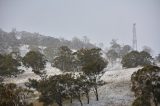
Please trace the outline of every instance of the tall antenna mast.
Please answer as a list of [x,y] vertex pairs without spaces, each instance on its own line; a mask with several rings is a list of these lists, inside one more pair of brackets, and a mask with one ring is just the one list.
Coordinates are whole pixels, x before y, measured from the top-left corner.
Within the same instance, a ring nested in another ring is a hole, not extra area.
[[136,31],[136,23],[134,23],[133,26],[133,43],[132,47],[133,45],[133,50],[137,50],[137,44]]

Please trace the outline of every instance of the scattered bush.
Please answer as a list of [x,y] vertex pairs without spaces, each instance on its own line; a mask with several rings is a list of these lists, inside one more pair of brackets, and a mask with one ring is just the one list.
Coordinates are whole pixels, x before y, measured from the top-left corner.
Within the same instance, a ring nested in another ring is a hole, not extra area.
[[13,83],[7,84],[5,84],[1,83],[0,86],[0,106],[31,106],[31,104],[28,104],[27,98],[33,96],[33,92],[32,92],[29,90],[19,87],[18,87],[14,84]]
[[15,75],[19,74],[23,72],[23,70],[18,69],[18,65],[19,67],[21,65],[19,61],[13,58],[11,54],[7,54],[9,55],[0,55],[0,74],[1,78],[4,77],[17,76]]
[[152,60],[153,60],[152,56],[148,53],[144,51],[140,52],[137,51],[133,51],[127,54],[123,57],[121,62],[123,66],[123,67],[130,68],[131,68],[139,66],[143,66],[152,64]]
[[149,101],[153,101],[155,105],[155,106],[159,106],[157,105],[160,104],[160,67],[150,65],[148,66],[143,67],[145,68],[140,69],[136,72],[133,73],[131,77],[132,85],[132,90],[135,94],[136,99],[132,105],[133,106],[151,106],[151,102]]
[[43,74],[42,70],[45,68],[46,60],[44,56],[44,55],[37,51],[32,51],[28,52],[23,58],[22,61],[25,66],[29,68],[30,66],[32,69],[32,70],[35,74],[42,75]]

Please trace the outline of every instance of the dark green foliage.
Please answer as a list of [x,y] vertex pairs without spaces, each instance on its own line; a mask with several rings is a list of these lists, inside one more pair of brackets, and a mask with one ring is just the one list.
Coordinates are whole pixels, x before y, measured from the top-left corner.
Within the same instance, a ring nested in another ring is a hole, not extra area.
[[91,89],[93,88],[93,83],[91,82],[90,81],[85,75],[81,74],[77,75],[79,76],[75,76],[77,77],[71,80],[74,81],[73,86],[74,86],[73,89],[73,93],[74,93],[73,97],[77,98],[79,101],[81,105],[82,106],[83,104],[81,98],[83,96],[85,96],[87,98],[87,102],[89,105],[90,101],[89,94]]
[[62,71],[68,71],[66,72],[70,71],[73,71],[74,69],[73,68],[74,62],[73,64],[74,56],[72,55],[72,51],[66,46],[63,46],[59,48],[59,53],[58,51],[57,57],[55,57],[52,63],[53,66],[60,69]]
[[90,91],[93,86],[92,82],[89,81],[89,79],[87,79],[85,75],[82,75],[75,80],[78,80],[80,82],[79,87],[81,88],[81,92],[84,92],[82,93],[86,96],[87,100],[88,105],[90,101],[89,94]]
[[47,59],[49,62],[53,62],[54,58],[58,55],[58,49],[53,47],[48,47],[44,49],[44,54]]
[[97,48],[92,48],[94,49],[82,49],[78,51],[77,52],[77,56],[80,62],[82,69],[83,73],[87,76],[89,80],[93,85],[94,91],[96,96],[96,100],[98,100],[98,90],[97,92],[98,85],[98,81],[100,78],[100,77],[103,73],[103,69],[107,66],[108,62],[104,60],[101,56],[101,49]]
[[100,51],[101,51],[101,49],[95,48],[93,49],[82,49],[78,51],[77,52],[77,57],[79,61],[80,65],[82,68],[82,70],[84,73],[85,74],[88,76],[95,76],[95,77],[100,75],[103,71],[103,69],[107,66],[108,62],[103,58],[100,56],[102,55]]
[[139,52],[137,51],[133,51],[127,54],[123,57],[121,62],[123,66],[124,67],[125,67],[129,68],[138,66],[139,61],[140,63],[139,56]]
[[140,64],[144,66],[145,65],[150,65],[151,64],[153,59],[151,55],[147,52],[143,51],[141,51],[140,54],[140,60],[141,60]]
[[60,78],[62,77],[57,75],[56,76],[50,77],[51,78],[45,80],[41,80],[39,84],[38,91],[41,92],[40,101],[42,101],[46,104],[51,104],[55,101],[59,106],[62,106],[62,100],[64,96],[63,92],[64,90],[63,84],[66,82]]
[[71,98],[72,101],[72,99],[74,94],[73,90],[73,86],[74,82],[73,79],[74,79],[71,74],[66,74],[64,75],[58,75],[52,76],[48,78],[44,78],[38,81],[36,80],[30,79],[26,84],[27,87],[36,89],[37,91],[41,93],[39,100],[40,101],[44,103],[44,105],[54,104],[52,103],[56,102],[59,106],[62,106],[63,101],[63,99],[70,98]]
[[65,99],[69,99],[71,104],[73,100],[73,98],[77,98],[81,104],[82,106],[83,104],[81,98],[83,95],[87,98],[87,102],[89,105],[89,93],[93,85],[87,78],[85,75],[81,74],[76,74],[78,75],[72,74],[60,74],[62,75],[57,75],[49,77],[50,78],[45,78],[38,81],[34,80],[30,80],[27,84],[26,82],[27,87],[33,88],[37,90],[37,91],[41,93],[39,100],[45,104],[43,105],[49,105],[54,103],[55,102],[60,106],[62,106],[64,98]]
[[46,60],[44,56],[44,55],[37,51],[38,52],[34,51],[31,51],[29,52],[24,56],[22,62],[23,60],[23,64],[27,67],[31,67],[33,72],[36,74],[40,75],[44,72],[41,71],[45,68]]
[[72,78],[71,74],[67,74],[65,75],[57,75],[50,77],[47,79],[40,80],[39,83],[37,90],[40,92],[41,92],[40,101],[43,101],[46,105],[51,104],[54,102],[55,102],[60,106],[62,106],[63,99],[69,97],[73,97],[73,88],[71,88],[73,84]]
[[26,99],[32,95],[32,92],[29,90],[19,87],[18,88],[15,84],[11,83],[9,84],[0,84],[0,106],[32,106],[28,104],[26,100]]
[[25,85],[27,87],[30,89],[31,88],[37,89],[38,87],[38,81],[34,79],[29,79],[28,78],[29,82],[26,82]]
[[103,69],[106,67],[107,63],[101,56],[101,50],[97,48],[93,49],[82,49],[73,54],[71,50],[68,47],[62,46],[59,51],[59,56],[56,57],[53,65],[55,65],[55,66],[63,71],[68,71],[72,70],[76,67],[80,67],[78,68],[83,71],[83,73],[75,74],[64,74],[52,76],[48,78],[46,77],[38,81],[34,80],[30,80],[26,85],[26,86],[34,88],[41,93],[41,95],[39,99],[40,101],[44,102],[45,105],[49,105],[54,103],[55,102],[60,106],[62,106],[64,98],[65,99],[69,99],[72,104],[72,102],[73,98],[77,98],[82,106],[83,104],[83,103],[81,99],[83,95],[87,98],[87,102],[89,105],[89,94],[90,90],[93,90],[96,96],[96,100],[98,100],[98,86],[103,85],[99,79],[100,77],[103,73]]
[[123,67],[130,68],[139,66],[143,66],[152,64],[152,58],[150,54],[144,51],[140,52],[136,51],[133,51],[127,54],[123,57],[121,62],[123,66]]
[[151,104],[149,98],[144,96],[140,96],[136,98],[132,104],[132,106],[151,106]]
[[82,68],[88,65],[93,64],[98,64],[96,65],[100,64],[99,65],[102,63],[106,63],[102,65],[104,66],[102,67],[103,66],[99,67],[99,69],[96,69],[93,71],[92,72],[98,71],[96,72],[102,71],[103,68],[106,67],[106,66],[108,62],[106,61],[101,57],[102,53],[101,54],[101,49],[97,48],[92,48],[94,49],[82,49],[78,50],[76,54],[81,66],[82,66]]
[[160,85],[160,67],[154,66],[147,66],[143,68],[138,70],[138,71],[133,73],[131,77],[132,85],[132,91],[134,91],[136,98],[136,99],[133,104],[133,106],[150,106],[150,100],[152,100],[154,102],[155,106],[159,106],[157,105],[160,104],[160,89],[159,91]]
[[94,59],[96,60],[94,60],[82,67],[83,72],[87,75],[90,76],[92,76],[99,75],[103,70],[106,66],[107,63],[106,62],[104,59],[100,60],[102,59],[98,60]]
[[16,75],[21,73],[24,71],[17,68],[17,67],[21,65],[19,61],[11,57],[13,56],[10,54],[8,55],[0,55],[0,76],[4,77],[2,76],[6,77],[4,76],[10,76],[8,77],[12,76],[16,76]]

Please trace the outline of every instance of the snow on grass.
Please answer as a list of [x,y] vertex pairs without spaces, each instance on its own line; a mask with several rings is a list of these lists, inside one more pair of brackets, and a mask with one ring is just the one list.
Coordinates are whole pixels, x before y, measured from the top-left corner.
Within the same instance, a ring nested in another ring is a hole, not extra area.
[[110,71],[106,71],[106,73],[100,78],[107,83],[107,84],[99,88],[99,92],[100,98],[104,103],[105,104],[107,105],[105,106],[130,106],[134,100],[134,94],[131,90],[131,76],[133,73],[134,72],[141,68],[142,67],[137,67],[139,68],[133,68],[118,70]]
[[51,66],[51,63],[47,62],[45,70],[47,71],[47,75],[51,76],[61,74],[63,73],[58,69],[54,67]]
[[[84,106],[131,106],[131,105],[135,98],[134,99],[134,94],[131,90],[131,77],[132,73],[136,71],[142,67],[123,69],[121,68],[121,64],[115,63],[118,64],[113,67],[109,69],[111,69],[112,70],[108,70],[108,68],[105,69],[106,71],[102,77],[100,79],[106,82],[106,84],[98,88],[99,96],[99,101],[95,101],[95,95],[92,93],[90,93],[90,104],[87,104],[87,101],[85,97],[82,97],[83,102]],[[34,74],[31,70],[31,68],[26,69],[26,68],[22,66],[18,68],[20,68],[25,70],[25,73],[22,74],[17,76],[16,78],[11,78],[4,81],[9,82],[15,83],[20,85],[23,84],[28,81],[28,77],[29,78],[39,79],[40,77]],[[60,74],[63,73],[59,70],[53,67],[52,68],[50,63],[47,63],[46,65],[47,75],[53,75]],[[80,102],[79,104],[78,100],[74,100],[72,104],[68,103],[70,102],[64,104],[64,106],[80,106]],[[119,66],[119,70],[118,68]],[[114,69],[116,70],[113,70]]]
[[112,62],[114,63],[109,62],[106,69],[109,70],[114,70],[112,71],[117,70],[123,69],[122,68],[121,59],[117,59],[117,61]]
[[[84,96],[83,101],[84,106],[131,106],[131,105],[135,98],[134,99],[134,94],[131,90],[131,77],[132,73],[136,71],[142,67],[140,67],[136,68],[122,69],[116,70],[112,70],[106,71],[104,75],[100,79],[106,82],[106,84],[98,88],[99,96],[99,101],[95,101],[95,96],[92,92],[90,95],[90,104],[87,104],[86,99]],[[65,104],[65,106],[80,106],[80,103],[78,101],[74,101],[72,105],[70,104]]]
[[105,81],[106,82],[117,82],[126,81],[130,81],[130,80],[132,73],[136,71],[142,67],[137,67],[139,68],[130,68],[126,69],[116,70],[112,71],[114,70],[106,71],[102,77],[101,76],[101,80]]
[[[41,78],[37,75],[33,73],[35,72],[32,72],[32,68],[27,68],[23,66],[21,66],[17,68],[21,69],[25,71],[24,73],[17,76],[18,77],[11,78],[7,78],[3,81],[6,83],[14,83],[19,85],[23,85],[26,81],[27,83],[29,78],[32,79],[39,79]],[[45,73],[49,76],[58,75],[56,74],[61,74],[61,71],[59,69],[52,67],[50,63],[47,63],[46,66],[47,67],[43,70],[46,70],[47,73]]]

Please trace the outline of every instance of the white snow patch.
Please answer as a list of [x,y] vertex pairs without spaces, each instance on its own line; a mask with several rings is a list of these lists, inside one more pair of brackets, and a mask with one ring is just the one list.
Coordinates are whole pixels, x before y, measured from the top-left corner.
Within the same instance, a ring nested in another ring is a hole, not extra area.
[[48,48],[44,46],[38,46],[38,48],[39,48],[41,53],[44,53],[44,49]]
[[23,58],[28,51],[29,53],[29,48],[28,50],[29,45],[20,45],[20,49],[19,47],[20,51],[20,54]]
[[[37,79],[37,80],[41,78],[37,75],[33,73],[35,72],[32,72],[32,68],[27,68],[23,66],[21,66],[17,68],[21,69],[25,71],[24,73],[17,76],[18,77],[10,78],[6,78],[4,81],[4,83],[14,83],[19,85],[23,85],[26,81],[27,83],[29,78],[32,79]],[[59,69],[52,67],[50,63],[47,63],[46,66],[47,67],[43,70],[46,70],[48,76],[51,76],[61,74],[61,71]]]
[[77,52],[77,50],[73,49],[70,50],[73,52]]
[[117,70],[112,71],[112,70],[104,72],[106,73],[101,77],[101,81],[102,80],[106,82],[117,82],[126,81],[130,81],[130,80],[132,73],[136,71],[142,67],[137,67],[139,68],[131,68],[127,69]]
[[46,70],[48,76],[59,75],[57,74],[62,74],[62,72],[58,69],[54,67],[51,66],[51,63],[47,62],[45,70]]
[[107,66],[106,70],[121,70],[122,68],[121,60],[117,60],[117,61],[112,62],[114,63],[109,62]]

